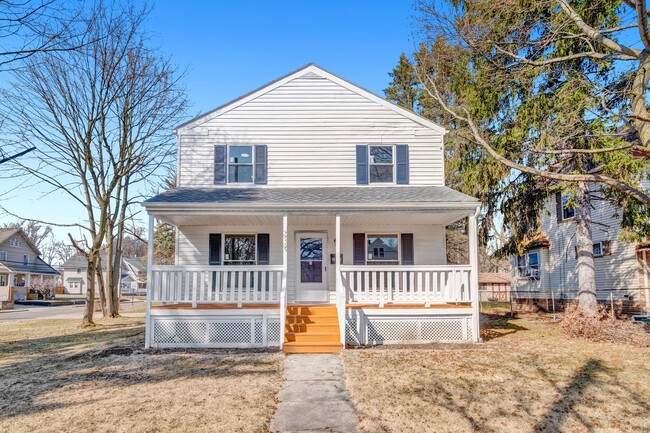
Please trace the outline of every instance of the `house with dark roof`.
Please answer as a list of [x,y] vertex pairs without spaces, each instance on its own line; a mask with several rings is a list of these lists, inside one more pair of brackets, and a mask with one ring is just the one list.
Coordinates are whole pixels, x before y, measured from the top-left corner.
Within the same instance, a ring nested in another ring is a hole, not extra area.
[[37,247],[33,244],[22,230],[18,228],[2,228],[0,232],[0,298],[26,299],[31,286],[38,284],[43,286],[48,285],[53,286],[53,279],[59,276],[58,272],[40,258],[41,254]]
[[[288,353],[341,351],[346,345],[439,342],[479,342],[476,217],[480,202],[444,185],[444,128],[317,66],[310,64],[177,127],[178,161],[177,187],[144,201],[150,225],[146,347],[278,347]],[[445,226],[468,218],[470,260],[462,266],[447,263]],[[153,264],[153,219],[176,226],[177,240],[174,266]]]
[[[120,270],[120,292],[123,294],[133,294],[146,292],[146,261],[141,258],[136,258],[122,257],[122,262]],[[61,265],[63,283],[66,294],[75,294],[84,295],[88,286],[87,271],[87,260],[85,256],[81,255],[75,255]],[[105,254],[101,253],[102,270],[106,271],[106,258]],[[96,293],[98,293],[98,285],[96,285]]]

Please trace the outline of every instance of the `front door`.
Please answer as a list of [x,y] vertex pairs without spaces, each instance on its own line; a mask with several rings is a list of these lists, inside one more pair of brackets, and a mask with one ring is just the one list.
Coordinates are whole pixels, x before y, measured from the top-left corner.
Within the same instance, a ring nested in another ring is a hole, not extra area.
[[327,284],[327,263],[325,259],[327,256],[327,233],[297,233],[296,236],[298,257],[297,258],[297,282],[296,287],[297,291],[296,296],[298,302],[324,302],[329,301],[329,294]]

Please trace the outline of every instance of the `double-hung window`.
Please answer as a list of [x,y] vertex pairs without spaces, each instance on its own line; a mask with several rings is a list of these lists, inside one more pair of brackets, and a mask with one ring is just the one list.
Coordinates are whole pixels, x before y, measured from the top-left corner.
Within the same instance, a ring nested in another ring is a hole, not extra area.
[[228,183],[253,183],[253,160],[253,146],[228,146]]
[[369,148],[369,183],[394,183],[394,169],[393,146],[371,145]]
[[23,254],[23,265],[29,265],[29,255],[25,254],[24,256]]
[[0,261],[6,261],[7,259],[7,252],[5,251],[0,251]]
[[223,261],[224,265],[254,265],[256,262],[256,235],[253,234],[249,235],[224,235],[224,256]]
[[10,240],[10,246],[18,248],[22,248],[24,245],[22,240],[16,237],[15,237]]
[[519,277],[535,279],[539,278],[540,263],[539,258],[539,252],[528,252],[522,256],[518,257],[518,261],[517,265],[518,269]]
[[367,261],[370,262],[376,261],[385,262],[399,262],[399,238],[397,234],[389,235],[373,235],[369,234],[367,237]]

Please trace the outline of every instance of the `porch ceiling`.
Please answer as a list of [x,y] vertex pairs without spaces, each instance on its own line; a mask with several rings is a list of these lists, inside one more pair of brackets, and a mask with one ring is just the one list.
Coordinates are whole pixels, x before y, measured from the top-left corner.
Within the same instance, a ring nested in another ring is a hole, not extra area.
[[[355,213],[341,213],[341,225],[363,225],[384,226],[403,225],[449,225],[469,215],[467,210],[452,210],[445,212],[440,211],[434,212],[377,212]],[[217,226],[221,225],[228,226],[282,226],[282,215],[224,214],[209,213],[201,214],[164,214],[156,217],[175,226],[202,226],[206,225]],[[289,214],[288,219],[289,226],[333,226],[335,222],[335,215],[331,214]]]

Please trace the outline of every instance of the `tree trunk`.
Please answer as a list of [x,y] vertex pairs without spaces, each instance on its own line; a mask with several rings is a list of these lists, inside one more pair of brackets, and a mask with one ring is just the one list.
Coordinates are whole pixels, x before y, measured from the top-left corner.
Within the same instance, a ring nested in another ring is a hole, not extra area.
[[578,298],[579,304],[585,314],[589,316],[595,316],[597,309],[595,274],[593,253],[591,203],[588,187],[587,183],[581,182],[577,185],[576,200],[577,205],[575,219],[576,226],[577,260],[578,284],[579,288],[578,293]]
[[95,275],[96,259],[98,252],[92,249],[87,257],[88,268],[87,269],[87,285],[86,290],[84,315],[82,321],[82,327],[90,326],[94,325],[93,317],[94,313],[95,295]]
[[650,146],[650,114],[647,109],[647,91],[650,80],[650,54],[644,50],[641,54],[639,61],[639,65],[632,86],[632,105],[631,103],[633,121],[632,122],[636,130],[642,145],[646,147]]

